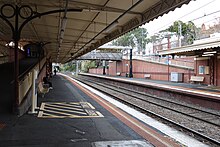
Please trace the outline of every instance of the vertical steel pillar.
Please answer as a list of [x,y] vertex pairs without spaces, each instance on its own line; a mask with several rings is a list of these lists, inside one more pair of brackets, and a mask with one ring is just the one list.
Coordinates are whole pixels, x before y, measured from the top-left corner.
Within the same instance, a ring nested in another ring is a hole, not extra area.
[[15,46],[14,49],[14,83],[15,81],[14,86],[15,96],[14,98],[13,111],[16,112],[19,105],[19,55],[18,42],[20,39],[20,35],[18,27],[18,22],[19,8],[16,4],[15,13],[15,29],[13,33],[14,33],[13,36]]
[[169,80],[169,54],[168,57],[168,73],[167,71],[168,78],[168,82]]
[[[18,42],[20,39],[20,35],[22,30],[27,23],[36,18],[40,18],[42,16],[56,13],[68,11],[75,12],[80,12],[83,10],[81,9],[64,9],[54,10],[42,13],[35,13],[30,6],[26,5],[20,6],[20,7],[17,5],[14,6],[10,4],[4,4],[0,9],[0,18],[4,20],[8,25],[11,29],[13,35],[12,36],[14,43],[14,86],[14,92],[15,94],[12,101],[13,101],[12,106],[13,112],[17,112],[17,111],[19,104],[19,55]],[[28,9],[30,12],[28,16],[23,16],[21,12],[25,9]],[[14,24],[14,25],[8,20],[12,18],[15,17]],[[22,22],[20,26],[19,25],[19,17],[21,17],[24,21]],[[13,11],[10,15],[10,13],[7,13],[9,9]]]
[[106,62],[107,61],[103,60],[103,75],[106,75],[105,66],[106,66]]
[[209,60],[210,64],[210,85],[214,85],[214,56],[211,56]]
[[132,47],[130,50],[130,64],[129,68],[130,66],[129,74],[129,78],[132,78],[133,77],[132,66]]

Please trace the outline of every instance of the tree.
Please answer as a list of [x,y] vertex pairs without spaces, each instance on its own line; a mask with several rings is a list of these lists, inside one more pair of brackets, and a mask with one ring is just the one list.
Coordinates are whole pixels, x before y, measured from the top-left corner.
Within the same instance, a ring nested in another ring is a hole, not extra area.
[[166,31],[173,32],[177,33],[175,34],[180,34],[179,29],[181,25],[181,31],[182,37],[183,35],[185,39],[188,44],[192,44],[196,37],[196,27],[194,23],[190,21],[191,22],[185,23],[184,23],[181,21],[176,21],[167,29],[166,30]]
[[76,65],[70,62],[65,64],[64,63],[63,68],[60,69],[63,71],[68,71],[72,72],[75,71],[76,67]]
[[144,28],[139,28],[135,29],[133,31],[129,32],[122,36],[112,42],[113,45],[127,46],[131,46],[133,48],[136,46],[138,48],[138,52],[144,51],[144,49],[146,45],[146,43],[150,40],[148,39],[147,38],[147,34],[148,34],[146,29]]
[[86,61],[82,61],[81,66],[81,70],[84,72],[88,72],[90,68],[96,68],[97,66],[97,65],[95,60],[84,60]]

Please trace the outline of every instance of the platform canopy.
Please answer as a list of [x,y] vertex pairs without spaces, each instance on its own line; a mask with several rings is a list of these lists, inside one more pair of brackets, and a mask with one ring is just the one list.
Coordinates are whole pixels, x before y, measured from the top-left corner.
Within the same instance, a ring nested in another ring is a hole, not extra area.
[[[52,62],[65,63],[81,56],[118,37],[145,23],[146,23],[174,9],[190,2],[190,0],[10,0],[0,0],[1,12],[1,16],[3,14],[11,17],[16,9],[15,4],[19,8],[17,12],[19,16],[18,20],[19,28],[25,20],[27,23],[22,27],[20,39],[20,44],[23,45],[33,42],[42,42],[47,56],[52,58]],[[0,26],[1,46],[12,41],[12,32],[7,22],[2,20]],[[14,17],[6,19],[14,25],[16,21]],[[9,4],[14,6],[12,9]],[[30,16],[33,18],[25,19]]]
[[195,55],[202,56],[209,56],[214,54],[219,53],[220,49],[220,38],[213,40],[215,39],[211,39],[207,38],[209,39],[204,39],[197,43],[195,43],[191,45],[180,47],[170,49],[166,50],[159,51],[159,55],[178,55],[195,56]]

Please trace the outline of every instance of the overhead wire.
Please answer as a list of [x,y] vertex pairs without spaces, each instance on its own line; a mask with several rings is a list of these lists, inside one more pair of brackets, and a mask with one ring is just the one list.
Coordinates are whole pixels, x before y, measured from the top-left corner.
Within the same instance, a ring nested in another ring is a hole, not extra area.
[[178,20],[185,17],[186,16],[191,14],[202,8],[207,6],[217,0],[212,0],[212,1],[207,3],[196,9],[180,17],[174,21],[172,21],[170,22],[165,25],[164,25],[161,27],[154,31],[153,30],[153,34],[159,31],[163,28],[171,24],[177,20]]

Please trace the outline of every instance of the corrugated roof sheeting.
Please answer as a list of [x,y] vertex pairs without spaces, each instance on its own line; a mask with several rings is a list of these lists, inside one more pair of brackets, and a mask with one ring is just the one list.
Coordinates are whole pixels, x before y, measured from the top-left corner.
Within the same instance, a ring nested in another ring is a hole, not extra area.
[[[178,55],[185,55],[189,54],[191,55],[195,55],[197,54],[193,51],[202,50],[212,49],[215,48],[220,47],[220,40],[216,40],[218,41],[208,42],[198,44],[194,44],[192,45],[186,46],[175,48],[169,50],[159,51],[159,55],[173,55],[171,54]],[[191,53],[186,53],[189,52]]]
[[[67,23],[64,29],[64,35],[61,43],[60,38],[62,22],[65,14],[64,12],[67,0],[39,0],[35,1],[31,0],[22,0],[16,1],[0,0],[0,6],[7,4],[12,4],[13,6],[17,3],[19,7],[25,5],[29,6],[34,11],[33,15],[41,14],[48,11],[61,10],[63,11],[35,18],[24,27],[21,33],[21,38],[23,43],[38,42],[48,43],[44,47],[45,51],[51,58],[53,62],[65,63],[81,56],[118,37],[132,30],[137,27],[173,10],[178,7],[180,7],[184,4],[188,4],[191,0],[94,0],[90,1],[86,0],[68,0],[67,11],[66,18],[67,16]],[[0,37],[4,39],[4,41],[8,42],[12,40],[12,33],[7,24],[3,21],[0,25],[3,31],[0,33]],[[27,9],[21,9],[21,14],[26,15],[30,13]],[[24,19],[19,18],[19,25],[23,24]],[[8,20],[14,25],[14,18]],[[10,12],[14,9],[7,8],[6,12]],[[108,29],[116,23],[118,24],[115,27]]]

